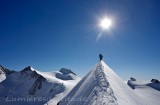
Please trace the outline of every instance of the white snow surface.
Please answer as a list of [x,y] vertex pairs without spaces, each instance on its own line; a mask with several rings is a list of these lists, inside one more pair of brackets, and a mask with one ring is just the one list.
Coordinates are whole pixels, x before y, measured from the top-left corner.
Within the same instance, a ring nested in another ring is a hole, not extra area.
[[159,99],[160,97],[160,84],[152,83],[148,81],[133,81],[129,80],[128,83],[134,90],[133,90],[142,100],[142,101],[146,103],[146,105],[160,105]]
[[[41,72],[32,68],[33,67],[28,67],[23,70],[18,72],[19,71],[14,72],[10,74],[6,74],[3,72],[1,72],[0,77],[0,105],[55,105],[74,87],[80,79],[77,75],[71,73],[65,74],[62,73],[58,71],[52,72]],[[67,77],[68,76],[72,78],[69,80],[63,80],[55,77],[56,74],[61,74],[62,78],[63,76]]]
[[[150,104],[145,104],[141,98],[125,83],[124,82],[113,70],[104,63],[104,61],[101,61],[82,79],[71,91],[68,95],[59,102],[59,105],[148,105]],[[151,103],[150,105],[152,105]]]

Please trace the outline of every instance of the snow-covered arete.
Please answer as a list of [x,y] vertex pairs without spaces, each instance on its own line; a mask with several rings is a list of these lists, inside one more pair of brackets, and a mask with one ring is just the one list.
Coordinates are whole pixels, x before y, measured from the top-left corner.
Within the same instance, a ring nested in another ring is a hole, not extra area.
[[59,105],[146,105],[141,100],[127,84],[125,84],[123,80],[111,69],[103,62],[105,61],[100,61],[81,81],[77,84],[65,98],[59,102]]

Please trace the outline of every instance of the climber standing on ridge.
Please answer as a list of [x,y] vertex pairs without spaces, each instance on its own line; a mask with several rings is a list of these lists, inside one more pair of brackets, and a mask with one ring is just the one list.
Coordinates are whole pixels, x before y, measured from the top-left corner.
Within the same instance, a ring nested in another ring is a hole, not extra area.
[[99,54],[100,62],[103,58],[103,55],[101,54]]

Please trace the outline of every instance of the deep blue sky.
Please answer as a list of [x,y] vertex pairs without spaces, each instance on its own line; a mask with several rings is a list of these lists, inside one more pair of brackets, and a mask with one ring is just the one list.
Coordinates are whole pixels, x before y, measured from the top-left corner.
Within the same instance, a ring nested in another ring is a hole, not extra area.
[[[48,71],[57,70],[63,67],[69,68],[82,77],[98,62],[98,54],[101,53],[104,55],[104,61],[118,74],[124,79],[127,79],[131,76],[144,80],[154,78],[160,79],[160,0],[0,0],[0,64],[11,69],[20,70],[29,65],[33,66],[36,69],[43,71]],[[107,16],[111,17],[114,23],[109,32],[105,32],[103,36],[96,42],[96,37],[101,31],[100,27],[98,27],[99,19],[104,17],[102,16]]]

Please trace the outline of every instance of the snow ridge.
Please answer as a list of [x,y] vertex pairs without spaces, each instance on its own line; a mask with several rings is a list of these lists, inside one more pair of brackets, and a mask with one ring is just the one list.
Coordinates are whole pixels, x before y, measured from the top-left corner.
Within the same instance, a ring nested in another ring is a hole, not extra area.
[[118,105],[116,97],[115,97],[112,89],[105,73],[104,72],[104,68],[102,63],[100,62],[88,73],[89,74],[85,76],[72,90],[64,99],[60,101],[58,105]]
[[114,95],[113,90],[112,90],[108,81],[105,74],[104,73],[103,67],[104,68],[101,63],[99,63],[94,72],[96,72],[93,74],[95,74],[94,76],[95,82],[97,85],[89,97],[89,98],[93,98],[91,99],[92,101],[87,105],[94,105],[98,103],[100,105],[118,105],[117,100]]

